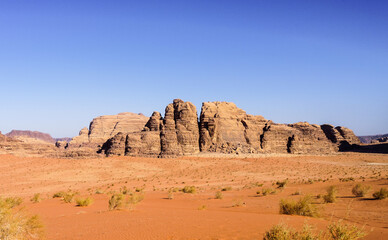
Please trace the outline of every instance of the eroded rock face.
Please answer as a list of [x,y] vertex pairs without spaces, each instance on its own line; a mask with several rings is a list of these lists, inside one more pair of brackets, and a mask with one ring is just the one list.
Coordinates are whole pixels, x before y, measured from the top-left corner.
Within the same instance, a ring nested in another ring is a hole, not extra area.
[[128,113],[121,113],[116,115],[108,115],[95,118],[90,124],[90,129],[84,128],[80,131],[79,136],[73,138],[69,143],[69,147],[96,147],[101,146],[109,139],[113,137],[120,132],[127,133],[139,131],[143,129],[149,118],[142,114]]
[[145,125],[142,131],[135,132],[126,134],[125,146],[123,148],[123,138],[116,135],[116,136],[108,140],[103,149],[107,155],[117,155],[117,153],[133,156],[164,156],[162,157],[185,155],[199,153],[199,135],[198,120],[196,108],[192,103],[183,101],[179,99],[175,99],[172,103],[167,106],[165,110],[165,116],[163,119],[160,113],[154,112]]
[[193,104],[189,102],[185,102],[179,99],[175,99],[172,103],[167,106],[165,110],[165,115],[160,136],[161,136],[161,155],[180,155],[199,153],[199,137],[198,118],[196,108]]
[[260,116],[249,115],[233,103],[223,102],[206,102],[202,104],[200,119],[198,123],[196,107],[191,103],[176,99],[166,107],[164,119],[159,112],[154,112],[145,125],[142,131],[124,134],[118,134],[107,142],[109,146],[104,152],[108,155],[153,156],[166,157],[193,154],[200,152],[237,153],[275,153],[308,154],[324,154],[337,152],[341,147],[360,142],[351,130],[343,127],[335,127],[331,125],[318,125],[301,122],[293,124],[277,124]]
[[50,136],[52,135],[49,134],[36,131],[24,130],[12,130],[12,131],[6,134],[6,136],[13,138],[21,137],[25,137],[38,139],[49,143],[55,143],[55,139]]
[[231,153],[235,152],[248,153],[253,153],[261,150],[260,138],[263,132],[263,129],[268,121],[261,116],[247,115],[245,111],[236,107],[235,103],[221,102],[204,102],[202,106],[200,118],[200,147],[202,152],[214,152]]

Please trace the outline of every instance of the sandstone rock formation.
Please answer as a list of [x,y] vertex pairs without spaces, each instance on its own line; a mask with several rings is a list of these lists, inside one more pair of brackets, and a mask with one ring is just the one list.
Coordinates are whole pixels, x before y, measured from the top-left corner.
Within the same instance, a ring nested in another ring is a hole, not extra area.
[[154,156],[172,156],[179,155],[194,154],[199,152],[199,137],[198,118],[196,108],[192,103],[183,101],[179,99],[175,99],[172,103],[167,106],[165,110],[165,117],[162,119],[160,112],[154,112],[145,125],[142,131],[129,133],[125,136],[121,133],[109,139],[102,149],[107,155],[113,155]]
[[101,116],[94,119],[90,124],[89,129],[85,127],[80,131],[79,136],[75,137],[71,140],[69,144],[69,148],[82,147],[86,147],[97,148],[103,145],[107,140],[115,135],[120,132],[127,133],[139,131],[144,128],[144,126],[149,119],[142,114],[129,113],[127,112],[125,113],[120,113],[116,115],[111,115]]
[[249,115],[233,103],[223,102],[206,102],[202,104],[199,123],[195,106],[189,102],[176,99],[166,107],[164,119],[159,112],[154,112],[145,125],[143,131],[124,134],[120,133],[107,141],[102,150],[108,155],[153,156],[159,156],[163,157],[194,154],[200,152],[235,153],[281,153],[304,154],[324,154],[337,152],[344,143],[350,145],[359,143],[358,139],[351,130],[344,127],[336,127],[326,124],[321,126],[304,122],[292,124],[277,124],[260,116]]

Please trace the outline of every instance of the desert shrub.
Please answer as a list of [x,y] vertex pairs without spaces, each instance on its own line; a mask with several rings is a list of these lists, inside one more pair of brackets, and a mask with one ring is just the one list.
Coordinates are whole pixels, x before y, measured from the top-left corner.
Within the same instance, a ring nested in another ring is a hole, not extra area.
[[221,191],[217,191],[215,195],[215,199],[222,199],[223,197],[223,195]]
[[246,206],[246,204],[243,200],[239,199],[237,200],[235,200],[232,206],[233,207],[239,207]]
[[334,203],[336,201],[337,193],[337,188],[334,186],[330,186],[327,190],[327,194],[323,196],[323,199],[325,203]]
[[63,195],[67,194],[63,191],[62,191],[55,193],[53,196],[53,198],[61,198],[65,196]]
[[198,207],[198,210],[203,210],[207,209],[207,206],[206,205],[202,205]]
[[278,187],[279,188],[283,188],[287,185],[288,181],[287,179],[283,181],[277,181],[276,184]]
[[64,194],[62,198],[65,203],[71,203],[76,195],[77,195],[77,193],[69,191],[68,192]]
[[18,198],[0,198],[0,239],[14,240],[35,239],[41,239],[43,236],[43,227],[39,219],[36,215],[30,216],[25,212],[21,209],[14,209],[22,203]]
[[283,224],[280,224],[273,226],[271,229],[264,234],[263,240],[288,240],[292,239],[292,234],[293,230],[288,227],[287,225]]
[[34,195],[30,200],[32,201],[30,202],[37,203],[41,201],[41,198],[40,193],[38,193],[34,194]]
[[128,203],[134,205],[135,205],[140,202],[144,199],[144,195],[142,194],[137,193],[133,193],[128,199]]
[[314,234],[312,231],[312,227],[309,225],[305,224],[302,230],[303,231],[298,232],[284,224],[281,223],[272,227],[271,229],[264,234],[264,240],[320,240],[322,235],[318,234]]
[[123,195],[128,194],[130,193],[130,192],[125,185],[124,187],[120,188],[120,193],[125,194]]
[[340,181],[343,182],[355,181],[356,180],[352,177],[347,177],[349,178],[339,178]]
[[77,206],[79,206],[83,207],[91,205],[93,203],[93,199],[90,197],[86,197],[88,198],[77,198],[76,201]]
[[182,190],[183,193],[195,193],[196,191],[196,187],[194,186],[185,186]]
[[294,195],[301,195],[301,190],[298,190],[293,193],[291,194]]
[[171,191],[169,191],[168,194],[167,199],[172,200],[174,197],[174,193]]
[[374,193],[373,192],[373,197],[376,199],[380,200],[384,199],[388,197],[388,190],[385,188],[381,188],[380,190]]
[[280,214],[295,215],[307,216],[314,217],[318,216],[318,213],[316,207],[312,204],[312,200],[311,196],[306,196],[302,198],[301,198],[297,201],[281,199],[280,204]]
[[328,229],[331,239],[336,240],[354,240],[359,239],[365,236],[366,234],[363,230],[358,227],[354,225],[350,225],[342,223],[341,219],[339,222],[333,223],[328,226]]
[[274,226],[268,231],[264,235],[263,239],[266,240],[356,240],[365,236],[365,232],[361,229],[354,225],[343,224],[341,220],[339,222],[333,223],[329,225],[326,232],[314,232],[312,226],[305,224],[301,231],[295,231],[295,229],[291,228],[284,224],[279,224]]
[[265,196],[269,194],[275,194],[276,192],[277,191],[271,188],[265,188],[263,189],[262,190],[262,194]]
[[369,192],[370,188],[370,186],[368,186],[358,183],[360,184],[356,184],[352,189],[352,194],[356,196],[357,197],[363,197]]
[[113,194],[109,200],[109,210],[121,209],[122,208],[125,206],[125,198],[123,194],[121,193],[115,193],[117,194]]
[[232,189],[232,187],[230,186],[228,186],[223,188],[222,187],[221,191],[231,191]]
[[1,199],[0,197],[0,201],[3,201],[1,202],[0,203],[3,205],[4,204],[10,209],[15,207],[21,205],[21,203],[24,201],[19,197],[7,197],[9,198]]
[[98,188],[95,192],[95,194],[103,194],[103,191],[99,189]]

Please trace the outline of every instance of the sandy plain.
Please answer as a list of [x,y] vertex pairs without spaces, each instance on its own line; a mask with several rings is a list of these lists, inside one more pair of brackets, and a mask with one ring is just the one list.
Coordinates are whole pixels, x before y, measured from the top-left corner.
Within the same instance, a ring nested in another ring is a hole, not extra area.
[[[388,200],[372,200],[372,192],[384,187],[388,188],[388,154],[342,153],[327,156],[287,155],[259,155],[233,156],[211,154],[167,159],[130,157],[117,157],[86,159],[68,159],[21,157],[9,155],[0,155],[0,196],[18,196],[23,198],[26,210],[33,214],[38,214],[43,222],[47,239],[208,239],[262,239],[264,232],[270,229],[274,224],[284,223],[299,229],[306,223],[315,226],[317,231],[323,230],[332,222],[341,219],[346,223],[354,224],[365,230],[369,234],[364,239],[388,239]],[[286,215],[279,214],[279,199],[297,199],[308,194],[314,197],[314,201],[320,212],[320,216],[316,218]],[[140,190],[145,199],[130,209],[108,211],[108,200],[113,192],[117,192],[125,186],[132,191]],[[75,203],[65,203],[57,198],[51,198],[54,193],[68,190],[79,191],[79,196],[84,197],[91,196],[95,202],[87,207],[77,207]],[[338,197],[336,203],[326,204],[314,196],[325,194],[327,186],[335,185],[338,189]],[[357,182],[369,185],[374,189],[365,197],[356,199],[350,191]],[[193,185],[198,190],[193,194],[173,192],[172,199],[168,199],[170,189]],[[273,188],[277,193],[264,196],[256,193],[264,188]],[[288,183],[284,189],[276,189],[274,182],[288,179]],[[30,198],[36,193],[41,193],[42,201],[38,203],[31,203]],[[222,191],[223,199],[215,199],[215,193],[227,187],[227,191]],[[301,195],[294,195],[297,191]]]

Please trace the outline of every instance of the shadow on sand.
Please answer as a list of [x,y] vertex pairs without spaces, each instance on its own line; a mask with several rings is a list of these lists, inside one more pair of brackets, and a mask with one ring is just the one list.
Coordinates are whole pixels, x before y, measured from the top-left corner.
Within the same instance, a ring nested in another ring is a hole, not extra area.
[[341,142],[340,146],[339,148],[340,152],[350,152],[369,153],[375,153],[388,154],[388,143],[383,143],[373,144],[363,145],[353,144],[351,145],[346,142]]

